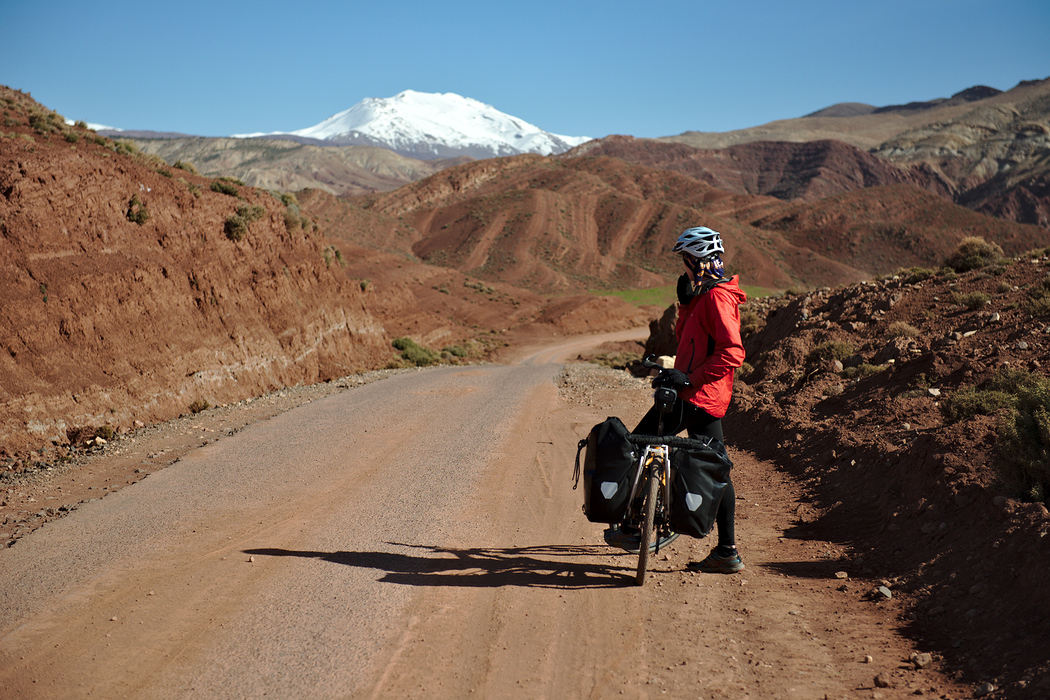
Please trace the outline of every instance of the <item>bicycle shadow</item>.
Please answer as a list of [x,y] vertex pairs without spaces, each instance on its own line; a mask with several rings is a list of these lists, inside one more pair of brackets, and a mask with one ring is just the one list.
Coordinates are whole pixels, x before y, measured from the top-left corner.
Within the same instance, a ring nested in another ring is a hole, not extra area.
[[[334,552],[289,550],[276,548],[261,548],[242,550],[248,555],[310,558],[353,567],[375,569],[386,573],[379,581],[414,586],[502,587],[509,586],[568,589],[627,587],[634,585],[633,567],[609,565],[573,560],[609,554],[608,548],[600,546],[551,545],[515,548],[474,548],[460,549],[386,542],[393,546],[426,551],[430,555],[417,555],[409,553],[371,551],[363,552],[339,551]],[[557,561],[562,556],[569,561]]]

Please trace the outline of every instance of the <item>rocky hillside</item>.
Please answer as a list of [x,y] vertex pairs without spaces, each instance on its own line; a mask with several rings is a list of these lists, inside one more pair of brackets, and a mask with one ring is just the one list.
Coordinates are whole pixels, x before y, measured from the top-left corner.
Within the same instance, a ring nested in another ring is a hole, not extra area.
[[0,448],[8,452],[50,440],[66,441],[67,432],[83,426],[123,426],[172,417],[201,402],[222,403],[252,396],[276,387],[330,379],[356,367],[371,367],[390,356],[383,326],[366,310],[364,296],[325,260],[325,244],[312,221],[291,214],[291,207],[268,193],[167,168],[162,161],[139,157],[81,127],[65,127],[63,120],[20,93],[5,89],[1,95],[6,126],[0,142],[0,244],[3,259],[0,351]]
[[[105,429],[119,430],[176,416],[207,404],[225,404],[281,387],[322,381],[400,361],[391,340],[409,334],[437,357],[444,348],[451,359],[479,355],[501,346],[501,333],[537,323],[552,330],[580,331],[547,312],[547,299],[476,280],[455,271],[429,267],[405,253],[358,249],[325,236],[326,222],[307,217],[293,195],[247,187],[234,180],[202,177],[66,122],[24,94],[4,88],[0,95],[5,127],[0,136],[0,292],[0,453],[6,455],[63,445]],[[618,329],[639,324],[639,310],[615,299],[588,299],[594,325]]]
[[764,141],[739,144],[720,149],[700,149],[680,143],[619,136],[611,136],[573,149],[572,156],[610,156],[649,167],[676,171],[730,192],[771,196],[784,200],[814,201],[862,188],[898,184],[906,184],[944,196],[949,196],[951,186],[933,170],[923,166],[899,167],[883,159],[841,141],[823,140],[797,143],[785,141]]
[[[702,149],[692,160],[712,159],[711,153],[726,149],[729,166],[712,163],[714,172],[739,170],[776,173],[782,169],[783,153],[800,153],[799,149],[786,144],[757,146],[757,142],[819,143],[832,140],[849,144],[903,170],[918,185],[951,198],[955,202],[990,215],[1050,229],[1050,78],[1023,82],[1006,92],[980,87],[965,90],[949,98],[881,108],[826,110],[801,118],[781,120],[753,128],[723,133],[690,132],[657,140]],[[873,169],[866,164],[850,170],[840,159],[823,173],[813,171],[804,159],[801,169],[787,168],[788,176],[824,186],[860,185]],[[730,149],[745,144],[755,144],[758,165],[748,167],[734,163]],[[806,195],[806,188],[788,187],[775,194],[789,199]],[[729,175],[722,186],[736,192],[746,191]],[[901,176],[878,172],[881,185]],[[681,155],[667,160],[681,163]],[[843,178],[843,173],[852,173],[854,178]]]
[[[791,530],[793,538],[837,541],[849,546],[849,559],[807,564],[806,574],[821,581],[846,568],[883,581],[893,597],[904,602],[903,625],[923,649],[935,650],[966,682],[995,686],[1004,698],[1045,698],[1050,690],[1050,671],[1045,650],[1050,647],[1050,590],[1045,581],[1045,563],[1050,557],[1050,424],[1050,249],[1040,249],[1021,259],[953,263],[969,272],[916,270],[876,281],[750,302],[742,307],[747,363],[738,374],[733,403],[725,422],[728,442],[775,462],[806,485],[807,497]],[[667,337],[669,313],[663,323],[654,322],[649,352],[674,354]]]
[[994,219],[947,202],[938,196],[905,184],[858,189],[812,202],[786,202],[772,197],[734,194],[677,172],[630,163],[621,158],[571,154],[550,158],[529,156],[473,162],[452,168],[393,192],[326,205],[324,220],[369,221],[355,237],[411,253],[425,261],[488,280],[499,281],[538,291],[653,287],[673,284],[680,272],[678,261],[667,254],[668,245],[683,228],[701,222],[724,233],[727,243],[726,263],[750,285],[776,289],[844,284],[891,272],[900,267],[938,265],[965,236],[983,236],[1013,254],[1039,246],[1046,238],[1043,229]]

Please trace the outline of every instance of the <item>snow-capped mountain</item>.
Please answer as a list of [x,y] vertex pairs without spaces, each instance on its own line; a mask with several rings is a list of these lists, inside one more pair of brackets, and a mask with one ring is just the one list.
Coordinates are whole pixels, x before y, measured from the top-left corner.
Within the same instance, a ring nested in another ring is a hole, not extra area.
[[280,137],[336,145],[371,145],[386,148],[417,159],[430,159],[463,156],[485,158],[530,153],[546,155],[564,152],[591,139],[587,137],[562,136],[550,133],[478,101],[452,93],[435,94],[407,90],[391,98],[368,98],[314,126],[296,131],[235,135],[239,137]]

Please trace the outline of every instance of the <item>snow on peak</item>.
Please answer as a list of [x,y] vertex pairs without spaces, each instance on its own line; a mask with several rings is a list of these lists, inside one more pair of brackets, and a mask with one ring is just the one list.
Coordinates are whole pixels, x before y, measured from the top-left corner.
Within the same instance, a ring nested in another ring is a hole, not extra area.
[[280,135],[286,135],[329,142],[335,145],[365,144],[384,147],[412,157],[427,159],[464,155],[481,158],[529,153],[547,155],[566,151],[591,139],[587,137],[574,137],[552,134],[476,100],[451,93],[428,93],[406,90],[391,98],[368,98],[314,126]]

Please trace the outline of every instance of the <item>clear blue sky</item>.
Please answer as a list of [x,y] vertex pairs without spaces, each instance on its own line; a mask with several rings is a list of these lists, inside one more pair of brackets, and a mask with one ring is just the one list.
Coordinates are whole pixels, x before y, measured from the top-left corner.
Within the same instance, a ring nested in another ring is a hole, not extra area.
[[538,2],[416,2],[222,1],[73,3],[65,1],[0,0],[0,84],[31,93],[37,101],[71,119],[120,127],[212,136],[306,128],[369,97],[390,97],[405,89],[455,93],[481,101],[556,134],[598,137],[618,133],[650,138],[690,131],[725,131],[803,115],[838,102],[863,102],[880,106],[944,97],[979,83],[1004,90],[1024,80],[1050,77],[1050,0],[877,0],[873,2],[785,0]]

